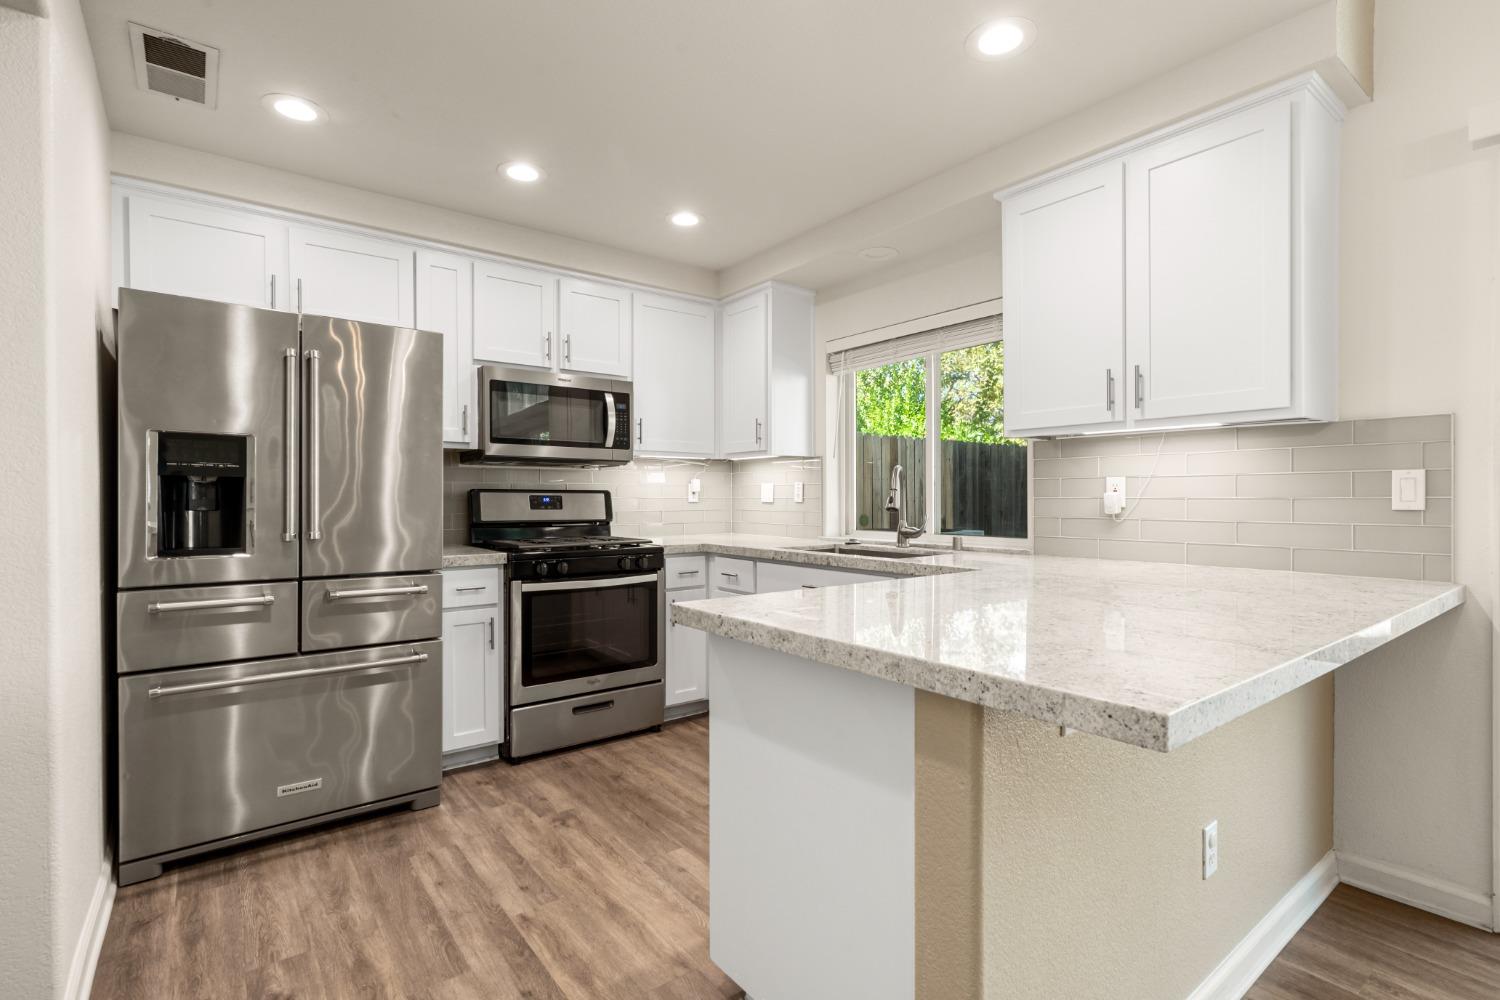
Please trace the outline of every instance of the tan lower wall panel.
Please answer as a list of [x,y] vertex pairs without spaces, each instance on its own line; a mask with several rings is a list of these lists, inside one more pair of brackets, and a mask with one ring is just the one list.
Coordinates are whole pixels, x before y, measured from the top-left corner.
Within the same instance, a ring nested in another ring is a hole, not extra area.
[[981,889],[983,710],[977,705],[918,690],[915,705],[915,759],[916,997],[920,1000],[973,1000],[981,995]]

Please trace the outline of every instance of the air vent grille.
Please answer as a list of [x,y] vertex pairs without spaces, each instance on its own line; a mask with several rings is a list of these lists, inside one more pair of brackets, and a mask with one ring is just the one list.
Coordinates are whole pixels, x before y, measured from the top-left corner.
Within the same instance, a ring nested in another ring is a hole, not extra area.
[[129,26],[137,86],[141,89],[212,107],[216,106],[219,51],[209,46],[132,22]]

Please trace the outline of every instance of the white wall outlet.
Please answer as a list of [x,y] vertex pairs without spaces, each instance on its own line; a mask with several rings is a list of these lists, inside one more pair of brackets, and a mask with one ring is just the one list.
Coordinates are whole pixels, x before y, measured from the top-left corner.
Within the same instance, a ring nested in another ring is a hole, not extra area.
[[774,484],[767,482],[761,484],[761,502],[767,504],[774,503]]
[[1102,498],[1105,515],[1116,515],[1122,513],[1126,507],[1127,497],[1126,477],[1107,477],[1105,481],[1105,491]]
[[1203,879],[1208,879],[1216,873],[1219,859],[1219,837],[1217,819],[1204,826],[1202,833],[1202,859]]
[[804,483],[800,481],[796,481],[793,485],[793,500],[797,503],[803,503],[805,499]]
[[1426,510],[1426,469],[1421,469],[1392,470],[1391,491],[1391,509],[1419,511]]
[[701,480],[695,477],[689,480],[687,491],[687,503],[698,503],[700,499],[701,487]]

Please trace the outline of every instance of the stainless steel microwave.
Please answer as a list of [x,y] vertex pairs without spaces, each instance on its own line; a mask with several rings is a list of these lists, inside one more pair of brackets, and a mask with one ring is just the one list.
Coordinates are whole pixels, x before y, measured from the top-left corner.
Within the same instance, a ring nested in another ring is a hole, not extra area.
[[507,464],[615,465],[631,461],[632,387],[630,382],[518,368],[489,365],[479,367],[477,449],[463,453],[462,461]]

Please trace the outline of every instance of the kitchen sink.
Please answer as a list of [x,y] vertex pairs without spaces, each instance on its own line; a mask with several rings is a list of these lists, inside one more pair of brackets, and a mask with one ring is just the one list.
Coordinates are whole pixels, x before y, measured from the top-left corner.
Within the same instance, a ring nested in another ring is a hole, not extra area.
[[906,548],[869,544],[847,543],[836,544],[806,548],[802,551],[876,557],[880,558],[901,559],[922,557],[943,554],[951,550],[916,547]]

